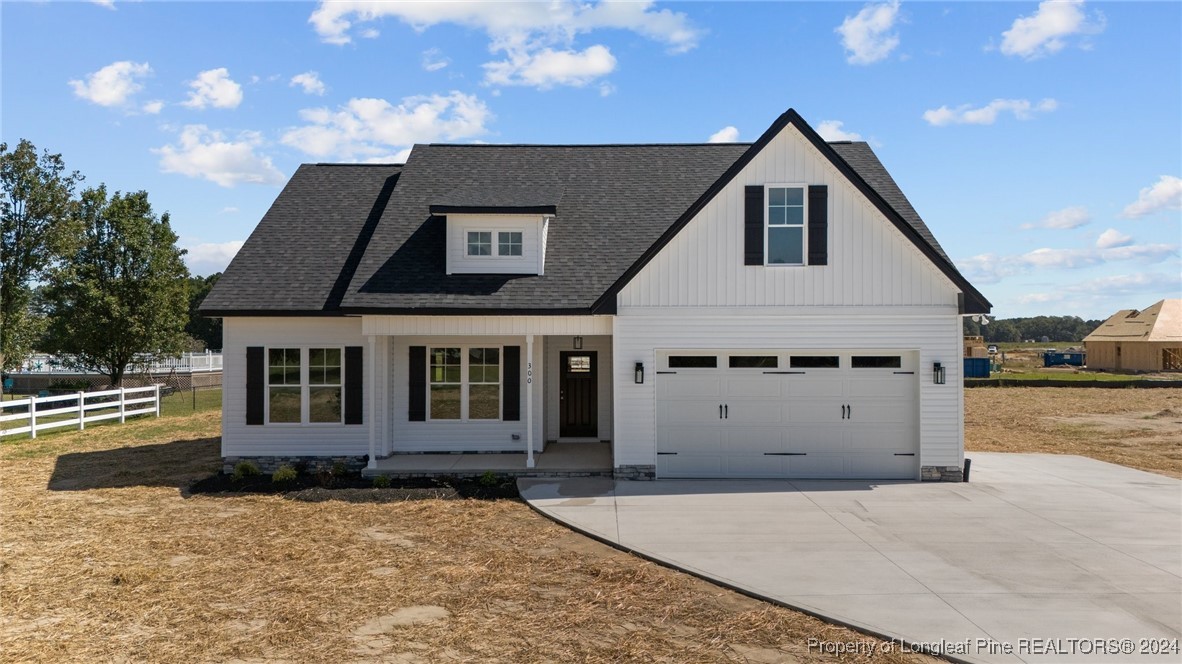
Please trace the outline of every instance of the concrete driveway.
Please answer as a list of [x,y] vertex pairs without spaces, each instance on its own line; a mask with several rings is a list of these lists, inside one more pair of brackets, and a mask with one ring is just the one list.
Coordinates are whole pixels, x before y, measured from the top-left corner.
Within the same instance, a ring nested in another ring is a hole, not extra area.
[[978,662],[1057,661],[1182,661],[1177,649],[1182,638],[1182,481],[1076,456],[972,453],[971,483],[762,480],[732,481],[674,480],[643,482],[590,478],[520,480],[522,495],[536,509],[577,530],[702,577],[884,637],[919,644],[934,644],[953,659]]

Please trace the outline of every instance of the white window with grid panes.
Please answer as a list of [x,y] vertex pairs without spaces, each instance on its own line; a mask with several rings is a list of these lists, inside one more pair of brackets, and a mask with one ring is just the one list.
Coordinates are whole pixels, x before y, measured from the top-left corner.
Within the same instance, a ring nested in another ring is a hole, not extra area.
[[801,184],[777,184],[765,186],[765,265],[805,265],[806,219],[806,186]]
[[467,230],[465,234],[466,242],[465,255],[469,258],[523,258],[524,231],[517,229],[492,229],[490,230]]
[[290,347],[290,348],[267,348],[267,381],[266,402],[267,424],[341,424],[343,420],[343,349],[339,347]]
[[501,351],[499,347],[456,346],[456,347],[430,347],[428,367],[429,381],[428,419],[434,421],[501,420]]

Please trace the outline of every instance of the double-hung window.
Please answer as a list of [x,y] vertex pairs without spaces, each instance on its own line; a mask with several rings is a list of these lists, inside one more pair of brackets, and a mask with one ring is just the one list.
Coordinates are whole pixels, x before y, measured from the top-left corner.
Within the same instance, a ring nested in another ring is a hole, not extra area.
[[431,348],[428,367],[430,389],[429,420],[499,420],[501,416],[501,348],[475,347],[451,347],[447,348]]
[[765,189],[766,265],[804,265],[805,229],[806,212],[805,207],[805,187],[801,185],[768,185]]
[[468,230],[466,234],[466,256],[471,257],[499,257],[506,258],[523,256],[523,231],[517,230]]
[[342,350],[339,346],[326,348],[269,348],[267,358],[267,422],[272,423],[306,424],[311,423],[343,423],[343,387]]

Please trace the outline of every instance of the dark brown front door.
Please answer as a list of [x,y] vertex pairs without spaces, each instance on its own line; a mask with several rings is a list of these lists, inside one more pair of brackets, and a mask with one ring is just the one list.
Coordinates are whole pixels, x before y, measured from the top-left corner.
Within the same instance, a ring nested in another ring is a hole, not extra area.
[[598,437],[597,399],[597,372],[595,352],[575,351],[560,352],[560,437]]

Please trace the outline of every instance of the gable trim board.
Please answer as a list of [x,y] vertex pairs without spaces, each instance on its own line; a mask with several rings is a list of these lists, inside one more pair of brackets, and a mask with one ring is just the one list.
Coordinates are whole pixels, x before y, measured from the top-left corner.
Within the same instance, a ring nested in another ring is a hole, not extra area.
[[[826,143],[793,109],[789,109],[708,189],[599,299],[592,307],[592,313],[615,314],[617,309],[616,295],[687,225],[788,125],[795,127],[848,181],[946,276],[965,294],[962,314],[988,313],[992,307],[989,301],[961,275],[952,263],[938,252],[891,206]],[[752,223],[749,217],[745,223]]]

